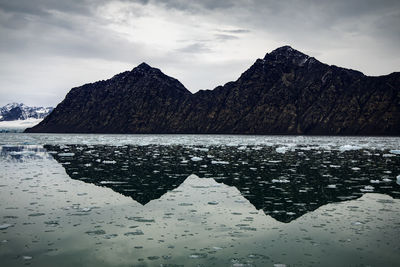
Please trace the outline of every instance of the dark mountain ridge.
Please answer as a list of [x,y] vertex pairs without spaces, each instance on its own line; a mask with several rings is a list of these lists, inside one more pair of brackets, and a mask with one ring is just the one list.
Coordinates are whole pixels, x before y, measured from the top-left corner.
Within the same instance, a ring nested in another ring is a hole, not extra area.
[[101,81],[73,88],[51,114],[35,127],[26,130],[27,132],[84,133],[173,133],[230,134],[288,134],[355,135],[400,135],[400,73],[376,77],[366,76],[360,72],[325,64],[288,46],[284,46],[266,54],[263,59],[259,59],[234,82],[229,82],[212,90],[202,90],[192,94],[179,81],[164,74],[160,70],[143,63],[131,71],[123,72],[106,81]]

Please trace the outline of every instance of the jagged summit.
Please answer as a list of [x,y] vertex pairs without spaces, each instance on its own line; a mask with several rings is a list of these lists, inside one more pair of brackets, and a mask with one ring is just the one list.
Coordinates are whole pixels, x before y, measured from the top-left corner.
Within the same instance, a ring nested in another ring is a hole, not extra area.
[[142,62],[142,63],[138,65],[138,66],[133,69],[133,70],[137,69],[138,70],[147,70],[156,69],[152,67],[151,66],[144,62]]
[[276,49],[271,52],[266,54],[267,55],[281,55],[290,57],[291,56],[308,56],[301,52],[295,49],[288,45],[286,45],[281,47],[280,47]]
[[290,62],[291,63],[299,66],[303,66],[309,59],[313,59],[314,62],[316,60],[315,59],[295,49],[290,46],[286,45],[278,48],[269,53],[265,54],[264,60],[270,63],[286,63]]

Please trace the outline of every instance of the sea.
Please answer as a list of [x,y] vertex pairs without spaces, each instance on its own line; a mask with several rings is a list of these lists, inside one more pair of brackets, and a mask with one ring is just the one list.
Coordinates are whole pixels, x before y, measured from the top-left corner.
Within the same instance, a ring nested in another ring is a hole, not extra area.
[[0,266],[263,266],[400,266],[400,137],[272,136],[226,135],[133,135],[0,133]]

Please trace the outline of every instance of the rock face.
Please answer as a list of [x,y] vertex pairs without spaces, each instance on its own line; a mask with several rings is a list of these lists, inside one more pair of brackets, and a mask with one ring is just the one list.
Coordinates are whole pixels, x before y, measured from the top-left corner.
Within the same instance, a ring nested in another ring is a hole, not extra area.
[[194,94],[190,92],[177,80],[165,75],[159,70],[151,67],[144,63],[130,71],[119,74],[108,80],[85,85],[72,89],[54,111],[37,126],[27,129],[26,132],[105,133],[196,133],[219,134],[304,134],[349,135],[400,135],[400,72],[378,77],[368,77],[357,71],[327,65],[288,46],[284,46],[273,51],[257,61],[234,82],[229,82],[212,90],[202,90]]
[[11,103],[1,107],[0,108],[0,121],[12,121],[17,120],[38,119],[42,119],[48,115],[53,109],[52,107],[29,107],[22,103]]

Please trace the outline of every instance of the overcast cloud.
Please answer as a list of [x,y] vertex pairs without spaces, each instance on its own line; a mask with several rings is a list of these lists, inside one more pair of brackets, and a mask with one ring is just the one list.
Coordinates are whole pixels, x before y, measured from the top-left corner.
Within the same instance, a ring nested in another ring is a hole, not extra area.
[[140,0],[135,1],[75,0],[64,1],[48,0],[0,0],[0,106],[12,102],[23,102],[30,105],[57,105],[71,88],[86,83],[109,78],[120,72],[132,69],[143,61],[178,79],[192,92],[202,89],[210,89],[235,79],[256,60],[279,46],[289,45],[326,63],[359,70],[368,75],[381,75],[400,70],[400,0],[338,0],[334,1],[314,0],[287,0],[283,1],[261,0]]

